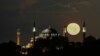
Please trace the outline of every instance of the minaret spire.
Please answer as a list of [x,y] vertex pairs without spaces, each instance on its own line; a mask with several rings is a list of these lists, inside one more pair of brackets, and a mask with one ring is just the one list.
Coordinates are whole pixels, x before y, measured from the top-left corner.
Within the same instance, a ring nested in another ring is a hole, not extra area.
[[33,46],[35,45],[35,41],[36,29],[36,25],[34,20],[33,29]]
[[36,32],[36,25],[34,20],[33,29],[33,33]]
[[83,42],[85,42],[86,32],[86,28],[85,21],[83,21]]
[[63,31],[63,36],[66,37],[67,30],[65,25]]
[[33,48],[35,45],[35,39],[36,29],[35,22],[34,20],[33,29],[32,31],[33,33],[29,43],[26,45],[26,48]]

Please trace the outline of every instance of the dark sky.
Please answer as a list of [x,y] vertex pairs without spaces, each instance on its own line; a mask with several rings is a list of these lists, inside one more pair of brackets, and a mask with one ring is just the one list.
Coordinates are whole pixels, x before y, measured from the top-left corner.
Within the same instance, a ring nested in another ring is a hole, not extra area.
[[82,25],[82,21],[85,20],[86,22],[87,31],[87,35],[92,35],[96,37],[97,38],[99,38],[100,36],[100,30],[99,32],[100,28],[100,24],[99,26],[100,22],[98,21],[100,21],[99,17],[100,13],[100,5],[99,7],[100,3],[99,4],[100,0],[0,0],[0,27],[1,25],[0,30],[0,43],[3,42],[5,42],[11,40],[15,41],[16,37],[16,29],[19,28],[20,28],[22,33],[21,38],[22,40],[20,41],[24,42],[28,40],[26,39],[29,39],[31,34],[32,34],[32,28],[34,20],[36,21],[37,31],[40,32],[44,29],[48,27],[50,25],[54,28],[61,34],[62,34],[63,26],[66,25],[71,22],[76,22],[80,24],[81,25]]

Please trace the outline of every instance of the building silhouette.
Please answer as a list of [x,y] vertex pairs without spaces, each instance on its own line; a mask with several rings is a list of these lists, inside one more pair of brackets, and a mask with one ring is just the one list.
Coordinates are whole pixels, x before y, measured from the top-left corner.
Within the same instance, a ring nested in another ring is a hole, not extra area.
[[[82,35],[83,42],[69,42],[68,38],[66,34],[67,30],[66,32],[66,27],[64,27],[63,34],[64,35],[61,35],[53,28],[49,26],[49,27],[41,31],[41,32],[37,37],[36,34],[36,26],[34,21],[33,28],[33,32],[32,36],[27,44],[23,46],[20,45],[20,34],[21,34],[19,29],[17,29],[17,36],[16,43],[12,42],[14,41],[9,41],[8,43],[4,43],[0,44],[0,56],[3,56],[1,55],[6,56],[54,56],[52,55],[59,56],[63,56],[72,55],[72,54],[76,55],[80,53],[83,54],[88,54],[86,53],[92,54],[88,52],[96,52],[98,50],[100,50],[100,39],[94,39],[96,38],[91,35],[87,37],[86,36],[86,26],[84,21],[83,24],[82,31],[83,37]],[[95,51],[93,51],[94,49]]]

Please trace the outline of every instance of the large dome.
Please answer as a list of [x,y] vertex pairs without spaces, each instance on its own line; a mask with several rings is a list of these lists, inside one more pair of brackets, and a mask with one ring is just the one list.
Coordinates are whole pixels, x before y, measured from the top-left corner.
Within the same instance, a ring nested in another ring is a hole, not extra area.
[[57,31],[54,29],[50,27],[46,29],[45,29],[40,33],[39,37],[43,38],[47,39],[46,38],[50,37],[54,37],[59,35]]
[[51,28],[48,28],[44,30],[40,33],[49,33],[47,34],[54,33],[58,33],[55,29]]

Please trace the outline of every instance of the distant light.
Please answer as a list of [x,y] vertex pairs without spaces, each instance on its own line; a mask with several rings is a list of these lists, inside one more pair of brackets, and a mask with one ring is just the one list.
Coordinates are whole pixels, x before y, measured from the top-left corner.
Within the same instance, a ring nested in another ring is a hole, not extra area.
[[26,46],[22,46],[22,48],[26,48]]
[[26,53],[22,52],[20,53],[24,55]]
[[28,55],[28,54],[27,50],[26,52],[21,52],[22,55]]
[[34,26],[33,28],[33,32],[36,32],[36,28]]
[[29,53],[27,51],[23,54],[27,55]]
[[84,26],[83,28],[83,32],[86,32],[86,28]]
[[20,32],[17,32],[17,35],[20,35]]
[[59,50],[63,50],[63,46],[56,46],[56,49]]
[[28,43],[26,46],[26,48],[31,48],[31,43]]
[[67,32],[71,35],[77,35],[80,31],[80,26],[76,23],[70,23],[67,27]]
[[64,33],[68,32],[67,31],[66,27],[64,27]]
[[30,41],[31,42],[35,41],[34,40],[33,36]]

